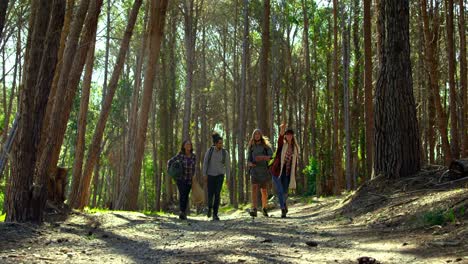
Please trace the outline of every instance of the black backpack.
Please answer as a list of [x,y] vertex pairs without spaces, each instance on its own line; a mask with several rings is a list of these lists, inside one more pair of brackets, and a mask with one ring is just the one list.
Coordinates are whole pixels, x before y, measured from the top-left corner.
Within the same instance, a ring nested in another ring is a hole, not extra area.
[[[215,147],[213,146],[211,146],[208,155],[208,161],[207,168],[209,168],[210,160],[211,162],[212,154],[213,152]],[[227,152],[223,147],[222,152],[222,156],[223,154],[222,160],[222,164],[224,165],[226,161]]]

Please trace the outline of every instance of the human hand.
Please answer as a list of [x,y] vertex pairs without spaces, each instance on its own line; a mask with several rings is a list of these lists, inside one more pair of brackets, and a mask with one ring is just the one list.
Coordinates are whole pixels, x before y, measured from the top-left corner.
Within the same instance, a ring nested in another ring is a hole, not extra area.
[[280,126],[280,135],[284,135],[285,130],[286,126],[285,122],[284,124],[283,122]]

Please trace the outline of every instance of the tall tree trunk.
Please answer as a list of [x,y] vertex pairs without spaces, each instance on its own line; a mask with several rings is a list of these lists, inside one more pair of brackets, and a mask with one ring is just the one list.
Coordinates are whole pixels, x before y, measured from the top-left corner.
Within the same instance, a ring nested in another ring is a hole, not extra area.
[[13,156],[13,165],[12,175],[9,180],[9,191],[7,195],[6,221],[11,222],[15,221],[22,222],[28,221],[37,222],[42,222],[42,213],[47,195],[47,177],[33,177],[33,171],[37,160],[38,146],[41,139],[41,127],[49,94],[57,59],[60,40],[60,34],[64,19],[65,5],[62,1],[38,1],[32,6],[38,10],[33,11],[34,15],[30,33],[30,53],[26,67],[27,77],[22,91],[21,100],[20,119],[18,125],[18,135],[15,142],[15,152]]
[[123,180],[122,188],[115,208],[123,210],[133,210],[137,209],[138,191],[140,183],[140,176],[148,123],[148,117],[152,99],[153,91],[153,86],[156,75],[156,66],[159,56],[162,37],[163,37],[165,18],[168,0],[159,0],[151,3],[150,10],[149,41],[149,50],[148,65],[145,71],[145,78],[144,82],[141,107],[138,121],[136,137],[137,139],[136,144],[130,155]]
[[74,208],[84,209],[88,201],[90,190],[90,184],[92,176],[92,171],[97,161],[105,126],[107,121],[112,102],[117,86],[120,75],[122,71],[133,30],[142,0],[136,0],[134,3],[120,47],[115,68],[108,86],[108,90],[97,124],[95,128],[92,142],[89,149],[86,161],[78,190],[78,192],[70,195],[70,205]]
[[262,43],[260,63],[260,82],[257,91],[256,102],[257,100],[257,127],[261,129],[264,134],[270,136],[271,134],[271,124],[269,124],[270,116],[270,112],[268,108],[269,104],[268,89],[268,85],[269,69],[268,63],[270,47],[270,0],[264,0],[263,3],[262,33]]
[[245,137],[245,125],[246,121],[245,116],[245,110],[246,106],[245,101],[248,82],[247,81],[248,68],[250,63],[249,58],[249,0],[244,0],[243,3],[244,28],[243,35],[243,42],[242,46],[243,50],[242,55],[241,79],[241,83],[239,103],[239,112],[238,121],[239,119],[238,142],[237,144],[238,148],[238,169],[239,173],[238,182],[238,199],[239,203],[243,203],[246,201],[246,197],[244,195],[244,177],[245,167],[244,169],[245,161],[245,147],[244,149],[245,143],[244,141]]
[[79,191],[79,187],[81,179],[82,173],[83,161],[85,150],[85,139],[86,131],[87,117],[89,102],[92,74],[94,64],[94,60],[95,44],[96,36],[94,36],[94,40],[91,44],[91,46],[88,52],[85,71],[84,81],[83,81],[81,98],[79,114],[78,121],[78,130],[76,143],[75,150],[75,157],[72,170],[72,181],[70,194],[70,198],[76,196]]
[[409,0],[388,0],[381,3],[380,13],[382,17],[381,24],[382,34],[381,59],[382,63],[378,80],[376,92],[375,147],[375,163],[374,167],[376,175],[382,174],[389,178],[394,178],[406,177],[420,170],[420,141],[416,116],[416,110],[412,86],[409,34]]
[[467,68],[466,35],[466,31],[464,7],[464,0],[459,0],[459,26],[460,48],[460,89],[462,102],[461,103],[461,111],[462,115],[460,121],[460,127],[462,143],[462,157],[468,157],[468,97]]
[[437,115],[436,120],[441,137],[443,153],[444,153],[445,165],[448,166],[452,160],[452,156],[448,139],[447,122],[447,116],[442,106],[440,94],[438,66],[437,51],[439,36],[439,16],[438,3],[431,11],[431,15],[433,19],[432,31],[430,30],[429,17],[427,11],[427,0],[421,0],[421,9],[424,26],[425,46],[425,57],[428,67],[430,83],[431,96],[429,100],[434,104]]
[[[45,140],[41,140],[41,150],[38,157],[40,157],[35,169],[35,176],[41,179],[47,179],[48,175],[55,175],[55,169],[57,164],[69,117],[72,107],[72,102],[75,96],[90,45],[96,33],[98,18],[101,10],[102,0],[97,0],[90,3],[83,29],[83,33],[79,45],[77,42],[82,25],[81,20],[79,16],[84,6],[80,6],[72,26],[65,50],[63,65],[56,92],[55,99],[61,98],[61,100],[49,101],[49,103],[53,103],[54,105],[50,114],[48,128],[44,127],[42,134]],[[86,5],[84,1],[80,3]],[[45,205],[45,200],[41,205]]]
[[4,0],[0,2],[0,43],[2,40],[3,36],[3,32],[8,6],[9,1],[8,0]]
[[455,78],[456,66],[455,56],[454,29],[454,23],[453,0],[446,0],[446,22],[447,44],[448,73],[448,80],[450,95],[450,102],[449,106],[450,114],[450,129],[451,145],[452,159],[458,159],[460,155],[460,148],[458,130],[457,98]]
[[372,174],[373,163],[374,133],[373,129],[374,127],[373,94],[372,78],[373,74],[372,57],[372,49],[371,14],[371,0],[364,0],[364,57],[365,63],[364,78],[365,96],[364,96],[366,127],[365,131],[366,139],[366,174],[365,178],[369,179]]
[[342,184],[342,151],[339,138],[340,123],[339,112],[339,86],[338,79],[339,79],[338,52],[338,0],[333,0],[333,31],[334,36],[333,67],[333,110],[333,144],[332,142],[334,156],[333,161],[334,167],[333,171],[334,183],[334,193],[337,194],[340,192],[343,187]]
[[349,107],[350,103],[349,90],[349,77],[350,71],[349,67],[350,59],[350,24],[348,15],[345,10],[342,19],[343,36],[342,40],[343,44],[343,81],[344,95],[343,99],[344,109],[345,131],[346,151],[345,165],[346,169],[346,188],[348,191],[352,189],[351,166],[351,139],[350,118],[350,114]]
[[351,116],[352,120],[352,130],[351,134],[354,142],[352,153],[353,175],[353,189],[356,189],[358,185],[358,176],[360,173],[359,164],[360,166],[359,156],[360,128],[363,127],[363,120],[360,116],[360,113],[364,113],[362,106],[363,98],[362,79],[362,55],[360,43],[360,27],[359,25],[361,13],[360,0],[354,0],[354,6],[353,39],[355,63],[354,69],[353,92],[353,104]]
[[184,29],[185,34],[184,37],[185,41],[186,65],[186,79],[185,90],[184,111],[183,124],[182,139],[185,140],[190,138],[190,133],[189,129],[190,123],[192,102],[193,77],[195,65],[195,47],[196,43],[197,23],[197,14],[200,13],[199,9],[202,3],[195,7],[195,0],[189,0],[187,1],[183,1]]

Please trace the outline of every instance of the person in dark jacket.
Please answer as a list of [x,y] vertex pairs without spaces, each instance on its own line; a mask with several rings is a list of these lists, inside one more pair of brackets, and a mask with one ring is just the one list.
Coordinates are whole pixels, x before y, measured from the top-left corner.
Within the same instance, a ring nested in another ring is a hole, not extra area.
[[252,134],[248,147],[248,165],[250,174],[252,190],[252,209],[250,214],[253,218],[257,216],[257,200],[258,189],[260,188],[262,204],[262,212],[265,217],[268,217],[267,206],[268,195],[267,188],[268,181],[270,180],[270,173],[268,167],[268,162],[271,158],[273,154],[269,140],[262,133],[260,129],[255,129]]
[[182,144],[180,152],[169,160],[167,164],[168,170],[174,161],[178,160],[182,162],[183,168],[183,172],[182,176],[178,178],[176,182],[179,192],[179,201],[180,213],[179,218],[183,220],[187,220],[186,212],[189,199],[189,194],[191,190],[192,182],[192,177],[194,176],[195,172],[196,156],[193,152],[192,142],[189,140],[185,140]]

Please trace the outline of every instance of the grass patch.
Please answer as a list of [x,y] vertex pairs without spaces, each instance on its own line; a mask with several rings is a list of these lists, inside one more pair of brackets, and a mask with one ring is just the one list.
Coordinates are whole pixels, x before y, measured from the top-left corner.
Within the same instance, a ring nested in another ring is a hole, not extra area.
[[161,210],[162,211],[152,211],[146,210],[148,211],[142,211],[142,213],[148,216],[163,216],[168,214],[168,213]]
[[[455,211],[452,209],[447,210],[439,209],[437,210],[428,211],[424,213],[423,213],[421,217],[423,225],[425,226],[444,225],[450,223],[455,223],[457,219],[457,215]],[[462,208],[459,213],[464,216],[464,208]]]

